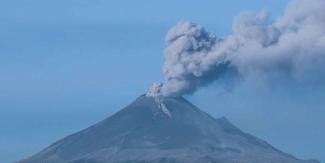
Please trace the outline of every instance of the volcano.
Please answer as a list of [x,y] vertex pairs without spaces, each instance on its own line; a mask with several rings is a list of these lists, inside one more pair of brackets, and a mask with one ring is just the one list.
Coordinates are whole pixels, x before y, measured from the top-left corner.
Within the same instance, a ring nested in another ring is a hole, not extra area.
[[81,131],[66,137],[56,142],[33,156],[17,162],[20,163],[320,163],[315,160],[300,160],[273,147],[266,142],[249,134],[245,133],[233,125],[225,118],[216,119],[202,111],[185,99],[181,97],[169,97],[155,96],[155,94],[149,93],[139,97],[132,103],[120,111],[108,118],[92,126]]

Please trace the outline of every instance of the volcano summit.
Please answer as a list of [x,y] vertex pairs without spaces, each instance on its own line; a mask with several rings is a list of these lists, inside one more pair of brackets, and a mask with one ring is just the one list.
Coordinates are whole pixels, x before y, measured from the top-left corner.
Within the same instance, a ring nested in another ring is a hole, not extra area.
[[17,162],[20,163],[319,163],[315,160],[305,161],[297,159],[292,156],[278,150],[273,147],[266,142],[249,134],[245,133],[233,125],[225,118],[216,119],[202,111],[182,97],[164,97],[159,95],[159,84],[145,95],[140,96],[132,103],[120,111],[108,118],[92,126],[81,131],[66,137],[56,142],[33,156]]

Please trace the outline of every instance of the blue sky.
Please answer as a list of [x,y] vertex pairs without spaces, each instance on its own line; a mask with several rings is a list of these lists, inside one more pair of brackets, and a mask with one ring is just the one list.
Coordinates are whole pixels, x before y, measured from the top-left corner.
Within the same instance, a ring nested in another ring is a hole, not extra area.
[[[153,82],[163,80],[162,70],[164,43],[164,37],[169,28],[181,20],[190,20],[201,24],[219,36],[225,36],[231,33],[233,19],[239,13],[245,11],[259,11],[265,8],[272,13],[272,17],[276,18],[281,15],[287,4],[287,0],[249,0],[239,2],[235,0],[210,0],[194,1],[184,0],[176,1],[168,0],[156,2],[147,0],[136,1],[72,0],[58,0],[54,1],[38,0],[0,0],[0,134],[0,154],[1,162],[10,162],[23,158],[36,152],[57,140],[103,119],[122,108],[148,89]],[[303,87],[294,85],[271,88],[253,80],[245,81],[230,92],[219,91],[215,85],[203,89],[187,98],[202,109],[216,117],[225,116],[236,125],[246,131],[266,140],[277,148],[301,158],[317,158],[324,161],[325,128],[324,109],[325,90],[324,86]]]

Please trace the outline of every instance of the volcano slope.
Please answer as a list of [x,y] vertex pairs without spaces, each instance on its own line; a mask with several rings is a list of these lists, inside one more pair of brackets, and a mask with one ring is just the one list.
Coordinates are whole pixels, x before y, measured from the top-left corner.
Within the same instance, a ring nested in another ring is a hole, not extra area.
[[212,117],[181,97],[174,98],[168,97],[142,95],[129,105],[120,111],[108,118],[92,126],[81,131],[66,137],[56,142],[33,156],[17,162],[20,163],[319,163],[315,160],[299,160],[290,155],[276,149],[264,141],[249,134],[245,133],[233,125],[225,118],[216,119]]

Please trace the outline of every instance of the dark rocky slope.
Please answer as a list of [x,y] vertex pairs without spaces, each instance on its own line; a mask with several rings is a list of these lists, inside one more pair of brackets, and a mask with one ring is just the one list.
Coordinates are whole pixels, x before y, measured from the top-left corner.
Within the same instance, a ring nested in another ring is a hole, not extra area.
[[183,98],[165,98],[157,96],[156,97],[143,95],[137,99],[131,104],[122,110],[110,117],[88,128],[67,137],[51,145],[42,151],[33,156],[18,162],[21,163],[318,163],[318,161],[305,161],[297,159],[276,149],[264,141],[253,136],[243,132],[234,126],[225,118],[216,119],[203,112]]

